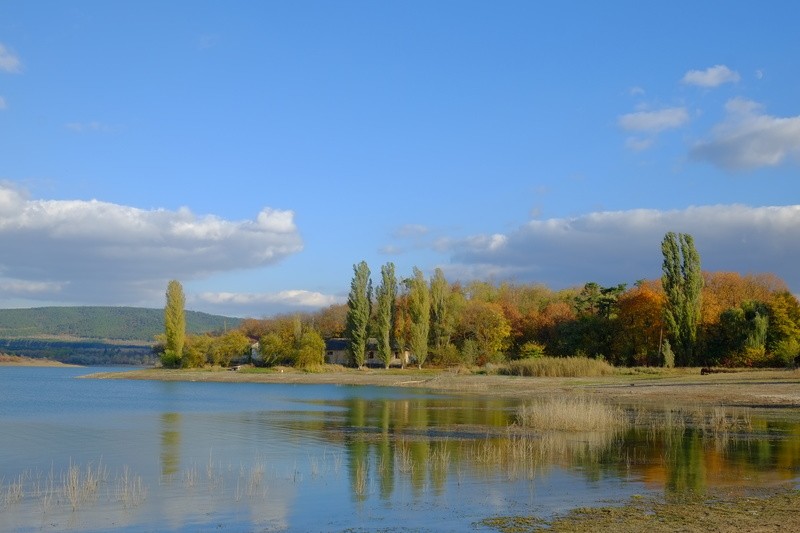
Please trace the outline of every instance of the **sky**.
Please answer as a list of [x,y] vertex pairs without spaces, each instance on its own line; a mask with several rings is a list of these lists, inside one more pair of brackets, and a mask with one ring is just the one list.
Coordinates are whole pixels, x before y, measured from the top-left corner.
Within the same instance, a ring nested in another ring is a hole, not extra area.
[[441,268],[450,282],[541,283],[555,290],[595,282],[605,286],[661,277],[661,240],[668,231],[691,233],[705,270],[776,274],[800,295],[800,47],[798,2],[478,1],[465,0],[343,1],[0,1],[0,308],[64,305],[163,306],[168,280],[182,282],[189,310],[255,318],[315,310],[346,301],[355,263],[366,261],[377,285],[381,266],[392,261],[400,278]]

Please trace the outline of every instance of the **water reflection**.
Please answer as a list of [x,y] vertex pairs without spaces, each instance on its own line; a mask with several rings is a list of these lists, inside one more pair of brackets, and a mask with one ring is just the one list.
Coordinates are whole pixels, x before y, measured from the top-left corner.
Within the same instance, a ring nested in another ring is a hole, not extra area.
[[[603,432],[530,430],[514,424],[519,402],[505,399],[441,396],[374,388],[294,387],[176,384],[169,388],[146,389],[157,398],[152,411],[121,410],[110,416],[66,416],[56,421],[41,415],[1,419],[0,448],[16,452],[0,459],[0,530],[33,530],[46,523],[62,528],[194,531],[223,525],[230,530],[369,530],[400,525],[410,530],[429,528],[432,523],[448,523],[455,530],[470,529],[483,518],[512,508],[545,516],[574,507],[651,490],[673,495],[702,492],[718,486],[756,485],[796,479],[800,463],[800,413],[793,411],[649,409],[625,406],[626,424]],[[62,451],[82,447],[102,452],[76,460],[82,472],[100,460],[106,469],[93,499],[73,510],[65,494],[68,470],[59,466],[73,462]],[[20,468],[19,464],[39,465],[42,454],[59,459],[52,471]],[[130,383],[132,407],[148,384]],[[68,385],[92,388],[90,380]],[[224,408],[215,407],[220,397],[227,398]]]
[[160,435],[161,449],[160,453],[161,475],[169,477],[179,472],[180,464],[181,430],[180,432],[181,414],[172,412],[170,413],[164,413],[160,415]]

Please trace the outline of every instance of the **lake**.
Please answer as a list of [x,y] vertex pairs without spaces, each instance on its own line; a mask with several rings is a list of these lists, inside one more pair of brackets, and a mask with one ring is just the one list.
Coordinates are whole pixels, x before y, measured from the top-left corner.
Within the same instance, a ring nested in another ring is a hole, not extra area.
[[533,514],[545,518],[579,507],[624,500],[636,494],[701,493],[713,488],[765,485],[797,480],[800,464],[800,416],[796,409],[692,409],[665,406],[657,410],[625,405],[626,428],[601,432],[522,432],[513,427],[519,401],[475,396],[452,396],[404,388],[356,386],[102,380],[74,378],[109,369],[0,367],[0,531],[465,531],[494,531],[481,521],[491,517]]

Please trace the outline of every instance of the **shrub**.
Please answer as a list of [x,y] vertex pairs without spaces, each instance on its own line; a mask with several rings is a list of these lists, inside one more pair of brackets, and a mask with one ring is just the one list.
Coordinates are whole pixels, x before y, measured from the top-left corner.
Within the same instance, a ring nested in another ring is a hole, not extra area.
[[161,356],[161,362],[163,367],[168,368],[178,368],[181,364],[181,358],[172,350],[166,349]]

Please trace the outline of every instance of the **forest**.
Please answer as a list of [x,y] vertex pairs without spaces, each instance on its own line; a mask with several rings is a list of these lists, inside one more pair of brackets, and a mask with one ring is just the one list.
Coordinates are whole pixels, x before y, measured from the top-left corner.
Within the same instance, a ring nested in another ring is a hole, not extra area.
[[800,352],[800,305],[783,280],[770,273],[703,272],[691,236],[668,234],[662,243],[664,274],[661,279],[643,279],[630,286],[623,284],[604,286],[594,282],[558,291],[541,284],[493,283],[482,281],[448,282],[440,268],[427,281],[416,267],[411,277],[396,279],[392,263],[381,266],[381,278],[374,292],[370,269],[364,262],[355,265],[348,302],[311,313],[285,315],[243,321],[239,329],[245,337],[259,341],[266,364],[293,364],[300,367],[322,359],[320,340],[345,337],[351,340],[352,366],[362,366],[365,340],[376,338],[379,352],[409,351],[418,366],[482,365],[543,356],[582,356],[604,360],[616,366],[670,366],[791,367]]

